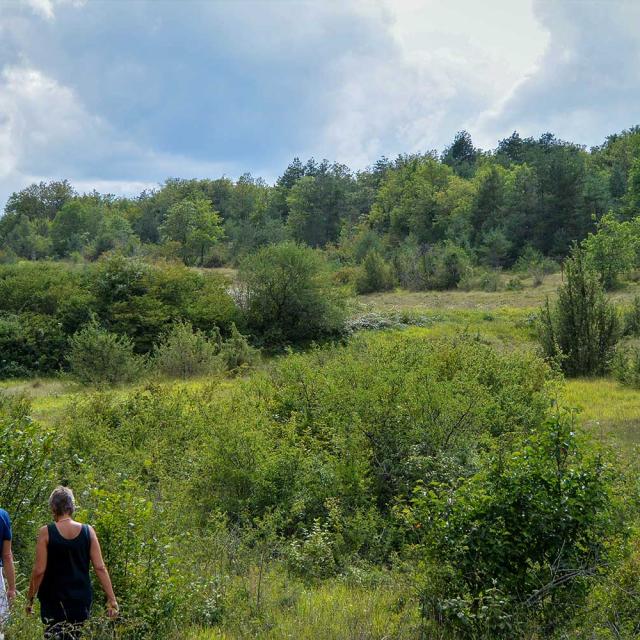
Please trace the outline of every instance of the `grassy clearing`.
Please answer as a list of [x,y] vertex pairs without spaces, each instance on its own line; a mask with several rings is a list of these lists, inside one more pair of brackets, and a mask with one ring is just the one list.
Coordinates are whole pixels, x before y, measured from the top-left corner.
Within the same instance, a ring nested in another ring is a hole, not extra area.
[[614,380],[605,378],[596,378],[592,379],[578,379],[568,380],[560,398],[566,405],[580,408],[580,421],[594,436],[602,438],[605,442],[627,448],[640,444],[640,392],[622,385]]
[[[388,312],[393,311],[434,309],[443,310],[468,310],[489,311],[503,308],[526,309],[534,309],[543,304],[547,297],[554,299],[558,287],[562,282],[562,274],[554,274],[547,277],[540,286],[534,287],[531,278],[523,280],[524,289],[517,291],[500,290],[495,292],[453,290],[447,291],[427,291],[415,292],[397,289],[393,291],[358,296],[358,301],[365,306]],[[640,283],[628,283],[625,287],[611,293],[611,297],[617,304],[628,305],[635,295],[640,295]],[[502,274],[503,282],[509,279],[509,275]]]
[[10,395],[22,396],[30,400],[34,419],[50,425],[55,423],[57,417],[61,415],[74,397],[79,394],[86,393],[86,389],[75,383],[57,378],[38,378],[26,380],[14,379],[0,381],[0,392]]
[[[56,378],[39,378],[31,380],[19,380],[15,379],[0,381],[0,393],[17,396],[22,396],[28,399],[31,404],[33,418],[49,426],[54,426],[70,404],[82,396],[99,391],[90,387],[85,387],[74,382]],[[156,384],[171,389],[198,390],[208,387],[215,387],[217,393],[234,384],[234,379],[208,378],[195,378],[187,381],[177,380],[156,382],[147,381],[132,385],[125,385],[109,389],[111,393],[119,394],[123,397],[142,389],[151,384]]]
[[521,348],[535,348],[533,328],[533,318],[531,314],[520,309],[502,308],[493,311],[449,310],[425,309],[420,315],[429,319],[428,325],[423,327],[413,327],[408,330],[417,335],[434,338],[449,337],[464,333],[476,336],[481,340],[497,347],[505,347],[510,349]]
[[361,586],[335,580],[328,581],[311,586],[275,578],[267,582],[261,605],[248,617],[240,618],[221,629],[191,629],[185,640],[238,640],[242,638],[257,637],[267,640],[383,640],[391,638],[400,640],[418,637],[418,619],[416,607],[404,607],[407,594],[395,584]]

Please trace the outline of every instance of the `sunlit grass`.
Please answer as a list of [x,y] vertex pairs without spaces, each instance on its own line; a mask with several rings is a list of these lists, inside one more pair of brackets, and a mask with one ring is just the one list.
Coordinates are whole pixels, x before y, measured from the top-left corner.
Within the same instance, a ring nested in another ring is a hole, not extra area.
[[308,587],[295,583],[283,588],[267,588],[266,600],[260,610],[253,613],[260,619],[262,629],[258,635],[247,633],[248,629],[235,625],[227,626],[223,629],[194,629],[186,636],[186,640],[237,640],[248,637],[257,637],[268,640],[383,640],[392,638],[400,640],[418,637],[417,607],[404,607],[401,592],[392,585],[362,587],[335,581],[328,581]]
[[[39,378],[31,380],[20,380],[12,379],[0,381],[0,393],[16,396],[23,396],[31,402],[31,414],[33,418],[49,426],[55,425],[58,419],[73,402],[88,394],[96,392],[94,387],[85,387],[77,383],[61,378]],[[120,396],[123,398],[130,394],[145,388],[150,384],[155,384],[173,389],[200,390],[215,383],[217,389],[221,390],[231,387],[234,383],[234,379],[227,379],[204,377],[187,380],[140,381],[140,383],[109,388],[110,392],[116,397]]]
[[417,317],[424,326],[411,327],[405,330],[417,336],[435,338],[442,338],[465,334],[473,336],[496,347],[505,347],[509,349],[535,349],[535,342],[533,328],[533,315],[527,310],[512,308],[501,308],[492,311],[423,309],[418,312],[403,311],[400,315],[406,317],[406,321],[411,324],[411,316]]
[[640,391],[622,385],[614,380],[606,378],[592,378],[568,380],[562,392],[561,398],[565,405],[580,408],[579,420],[593,435],[608,441],[618,442],[625,447],[640,444]]
[[[534,287],[531,278],[523,279],[524,289],[514,291],[503,289],[494,292],[453,290],[445,291],[421,291],[417,292],[398,289],[392,291],[358,296],[358,301],[364,305],[383,311],[438,309],[490,311],[503,308],[536,309],[544,303],[547,297],[554,299],[558,288],[562,283],[562,275],[558,273],[546,277],[540,286]],[[610,294],[610,298],[617,304],[624,306],[629,304],[635,295],[640,295],[640,284],[631,282]],[[502,274],[501,279],[504,284],[512,274]]]

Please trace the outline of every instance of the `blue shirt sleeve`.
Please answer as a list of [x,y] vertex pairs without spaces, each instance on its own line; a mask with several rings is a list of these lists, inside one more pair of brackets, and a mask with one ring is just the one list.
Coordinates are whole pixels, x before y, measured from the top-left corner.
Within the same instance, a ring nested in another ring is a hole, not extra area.
[[2,543],[6,540],[12,540],[12,534],[11,523],[10,518],[8,514],[5,510],[0,509],[0,543]]

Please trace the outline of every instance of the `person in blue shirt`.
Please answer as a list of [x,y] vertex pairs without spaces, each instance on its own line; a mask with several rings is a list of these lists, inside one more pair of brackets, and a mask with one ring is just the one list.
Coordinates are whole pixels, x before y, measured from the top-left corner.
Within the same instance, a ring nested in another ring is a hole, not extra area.
[[[9,515],[5,510],[0,509],[0,565],[1,569],[0,574],[0,638],[3,637],[2,629],[7,620],[9,611],[9,606],[16,597],[15,574],[11,543],[12,543],[12,534],[11,523]],[[6,580],[6,586],[2,574],[3,573]]]

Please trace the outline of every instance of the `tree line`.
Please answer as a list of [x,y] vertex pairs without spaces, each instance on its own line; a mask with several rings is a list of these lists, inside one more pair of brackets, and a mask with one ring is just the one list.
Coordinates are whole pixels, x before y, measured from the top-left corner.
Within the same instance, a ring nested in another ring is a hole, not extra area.
[[186,265],[213,266],[234,263],[262,246],[288,240],[327,250],[339,264],[361,264],[371,252],[379,255],[392,266],[401,283],[419,288],[433,284],[433,254],[450,263],[469,263],[508,268],[530,252],[560,260],[569,253],[572,243],[582,240],[608,211],[619,220],[632,220],[640,208],[640,126],[609,136],[601,146],[588,149],[546,133],[536,139],[514,133],[488,152],[475,147],[469,133],[461,131],[441,155],[434,152],[400,155],[394,160],[382,158],[366,170],[354,171],[339,163],[293,160],[273,185],[247,174],[237,179],[167,179],[161,186],[127,199],[98,193],[79,194],[67,180],[33,184],[9,196],[0,225],[0,259],[96,258],[113,249],[131,255],[181,259]]

